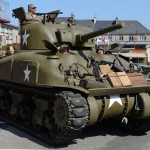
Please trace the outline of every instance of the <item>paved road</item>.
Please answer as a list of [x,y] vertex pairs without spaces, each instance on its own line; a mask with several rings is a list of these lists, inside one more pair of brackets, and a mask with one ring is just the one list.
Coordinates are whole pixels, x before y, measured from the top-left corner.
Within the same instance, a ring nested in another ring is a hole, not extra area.
[[52,147],[27,134],[13,127],[8,125],[7,123],[1,122],[0,123],[0,149],[49,149],[70,150],[150,150],[150,132],[144,135],[136,136],[132,136],[121,130],[106,124],[101,124],[86,128],[83,131],[77,138],[77,139],[68,145],[66,145],[62,147]]

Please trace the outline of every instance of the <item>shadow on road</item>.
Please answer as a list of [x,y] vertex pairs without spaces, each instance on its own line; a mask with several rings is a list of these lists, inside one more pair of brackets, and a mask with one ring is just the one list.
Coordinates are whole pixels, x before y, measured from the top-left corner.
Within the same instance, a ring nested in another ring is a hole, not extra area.
[[80,138],[84,138],[92,136],[104,136],[109,135],[122,137],[129,136],[129,135],[132,136],[142,136],[146,134],[147,133],[143,134],[137,134],[137,135],[130,133],[126,131],[118,124],[116,124],[118,123],[114,121],[113,123],[112,120],[106,120],[104,121],[103,121],[92,126],[88,127],[87,127],[83,130],[79,136]]
[[92,136],[99,136],[99,135],[103,136],[110,135],[123,136],[127,136],[130,134],[124,131],[120,129],[122,128],[115,127],[115,126],[110,123],[112,122],[100,122],[102,123],[98,123],[92,126],[88,127],[87,126],[79,136],[80,138],[84,138]]
[[0,130],[6,130],[20,137],[21,138],[25,138],[33,142],[42,146],[46,148],[53,148],[51,146],[39,140],[35,137],[32,136],[27,133],[25,133],[25,132],[18,129],[12,126],[11,126],[8,124],[4,122],[0,122]]
[[29,134],[19,130],[14,127],[10,126],[6,123],[2,122],[0,122],[0,130],[6,130],[20,137],[26,138],[31,141],[40,145],[46,148],[53,149],[62,148],[66,148],[70,145],[72,144],[76,144],[77,143],[77,139],[85,139],[90,137],[101,136],[112,135],[123,137],[131,135],[129,133],[122,130],[118,126],[114,126],[111,121],[102,121],[101,123],[88,127],[85,128],[79,135],[76,139],[72,141],[67,145],[67,144],[63,146],[56,147],[50,146],[50,145],[43,142],[37,139],[37,138],[30,135]]
[[0,121],[0,130],[3,130],[1,129],[6,130],[7,130],[7,129],[9,126],[7,123],[3,122]]

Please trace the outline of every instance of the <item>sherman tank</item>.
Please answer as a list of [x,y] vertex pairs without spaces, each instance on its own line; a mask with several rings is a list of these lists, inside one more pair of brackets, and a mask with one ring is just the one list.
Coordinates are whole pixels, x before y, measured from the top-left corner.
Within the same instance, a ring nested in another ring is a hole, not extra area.
[[26,21],[24,9],[21,7],[13,10],[14,16],[20,20],[20,24],[21,46],[20,50],[15,53],[0,60],[0,119],[5,121],[53,145],[61,145],[67,143],[76,138],[81,131],[87,126],[91,126],[105,119],[109,119],[118,120],[127,129],[135,133],[144,133],[150,130],[150,123],[149,119],[150,113],[150,98],[149,94],[150,88],[143,74],[135,72],[134,73],[133,66],[123,59],[116,55],[109,53],[100,55],[95,52],[94,37],[125,27],[123,23],[118,23],[97,31],[92,31],[90,27],[76,25],[73,17],[69,17],[68,22],[56,22],[56,17],[62,12],[58,10],[47,13],[40,13],[37,15],[43,15],[44,19],[42,23],[34,21]]

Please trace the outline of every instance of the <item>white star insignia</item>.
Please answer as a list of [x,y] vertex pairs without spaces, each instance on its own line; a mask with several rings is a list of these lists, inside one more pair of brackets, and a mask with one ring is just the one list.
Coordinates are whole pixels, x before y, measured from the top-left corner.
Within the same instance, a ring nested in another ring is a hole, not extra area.
[[110,102],[108,108],[109,108],[116,102],[120,104],[122,107],[122,102],[120,97],[117,95],[111,95],[110,98]]
[[28,64],[26,67],[26,70],[24,70],[25,77],[24,80],[25,82],[27,80],[29,83],[29,74],[32,72],[28,70]]
[[25,29],[24,35],[22,35],[23,40],[22,45],[25,44],[27,45],[27,38],[28,38],[30,34],[27,34]]

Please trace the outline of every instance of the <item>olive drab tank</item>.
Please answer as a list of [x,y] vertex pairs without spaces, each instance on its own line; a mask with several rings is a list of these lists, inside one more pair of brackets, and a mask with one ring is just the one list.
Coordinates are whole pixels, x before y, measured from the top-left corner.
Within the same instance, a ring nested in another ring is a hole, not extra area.
[[37,14],[44,17],[43,22],[30,21],[26,21],[24,9],[22,7],[13,10],[15,17],[20,20],[21,49],[12,55],[0,60],[0,119],[4,120],[17,127],[24,130],[53,145],[61,145],[67,143],[77,137],[77,136],[85,126],[90,126],[106,118],[117,118],[124,127],[136,133],[142,133],[147,132],[150,128],[150,123],[149,119],[150,113],[150,100],[149,91],[150,87],[147,82],[142,73],[134,72],[133,66],[117,55],[108,54],[98,55],[94,48],[94,37],[125,27],[123,23],[114,24],[109,27],[95,31],[88,27],[76,25],[73,17],[69,17],[68,22],[56,22],[57,15],[61,13],[59,10],[48,13]]

